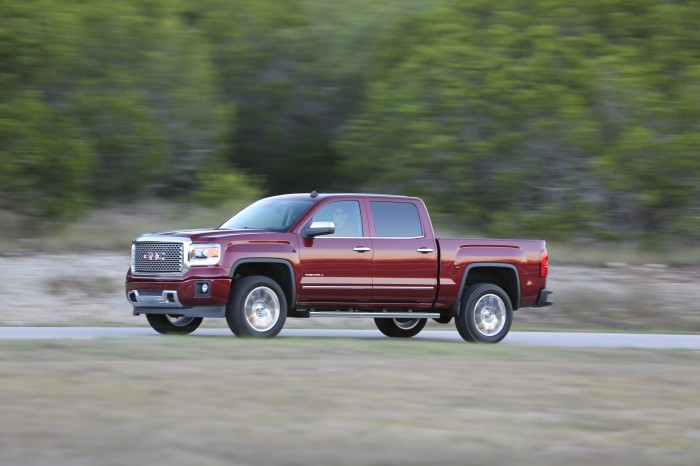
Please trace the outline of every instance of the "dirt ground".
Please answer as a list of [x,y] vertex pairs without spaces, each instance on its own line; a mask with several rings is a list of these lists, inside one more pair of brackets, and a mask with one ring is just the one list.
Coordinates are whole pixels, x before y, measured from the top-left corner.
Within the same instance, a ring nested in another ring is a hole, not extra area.
[[[517,311],[513,329],[547,329],[700,332],[700,266],[672,268],[657,265],[631,266],[612,264],[608,267],[565,266],[552,263],[548,287],[554,291],[554,306],[540,309],[528,308]],[[123,293],[123,281],[129,265],[129,254],[88,251],[79,251],[62,254],[40,254],[0,256],[0,325],[146,325],[144,317],[134,317]],[[373,328],[372,320],[352,319],[288,319],[289,327],[319,326],[344,328],[355,327]],[[225,321],[213,319],[208,325],[225,326]],[[454,329],[453,323],[447,326],[431,323],[431,327]]]
[[696,396],[700,378],[698,351],[568,350],[377,339],[361,341],[281,338],[263,341],[193,335],[182,337],[157,336],[131,340],[0,342],[0,465],[67,465],[76,466],[140,464],[195,465],[396,465],[515,464],[522,465],[695,465],[700,454],[700,410]]

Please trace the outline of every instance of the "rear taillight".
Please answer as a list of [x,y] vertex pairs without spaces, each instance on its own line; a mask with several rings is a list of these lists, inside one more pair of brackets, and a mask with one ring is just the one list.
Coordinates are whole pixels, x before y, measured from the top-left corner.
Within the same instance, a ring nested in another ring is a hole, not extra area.
[[548,276],[548,261],[549,261],[547,249],[541,252],[541,255],[540,277],[545,278]]

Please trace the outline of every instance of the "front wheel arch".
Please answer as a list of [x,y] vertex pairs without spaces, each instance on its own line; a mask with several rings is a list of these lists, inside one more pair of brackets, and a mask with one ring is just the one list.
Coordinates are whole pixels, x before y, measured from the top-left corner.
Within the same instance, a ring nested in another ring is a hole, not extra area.
[[280,285],[270,277],[254,275],[242,278],[234,283],[230,295],[226,311],[226,319],[230,329],[238,337],[250,337],[267,338],[276,336],[281,330],[285,323],[287,315],[287,301],[284,293]]
[[284,292],[289,310],[293,311],[296,307],[296,282],[294,268],[288,260],[275,258],[261,258],[251,257],[237,260],[231,268],[230,276],[235,281],[248,276],[258,275],[268,277],[277,282]]

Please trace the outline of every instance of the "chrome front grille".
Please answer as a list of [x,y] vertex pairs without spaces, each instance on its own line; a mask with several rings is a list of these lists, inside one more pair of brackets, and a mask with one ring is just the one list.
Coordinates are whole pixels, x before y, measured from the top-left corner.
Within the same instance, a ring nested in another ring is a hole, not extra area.
[[182,273],[183,269],[183,259],[184,243],[154,242],[142,242],[138,241],[134,243],[132,261],[132,272],[138,274],[161,274]]

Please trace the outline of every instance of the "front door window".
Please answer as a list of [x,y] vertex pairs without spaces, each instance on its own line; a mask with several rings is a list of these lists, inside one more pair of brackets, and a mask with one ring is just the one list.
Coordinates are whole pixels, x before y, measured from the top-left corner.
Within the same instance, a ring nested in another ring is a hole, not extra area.
[[350,238],[363,236],[362,221],[360,207],[358,201],[338,201],[330,203],[319,210],[319,212],[313,217],[312,222],[319,221],[332,221],[335,226],[335,233],[331,235],[325,235],[323,236],[340,238],[341,237]]

